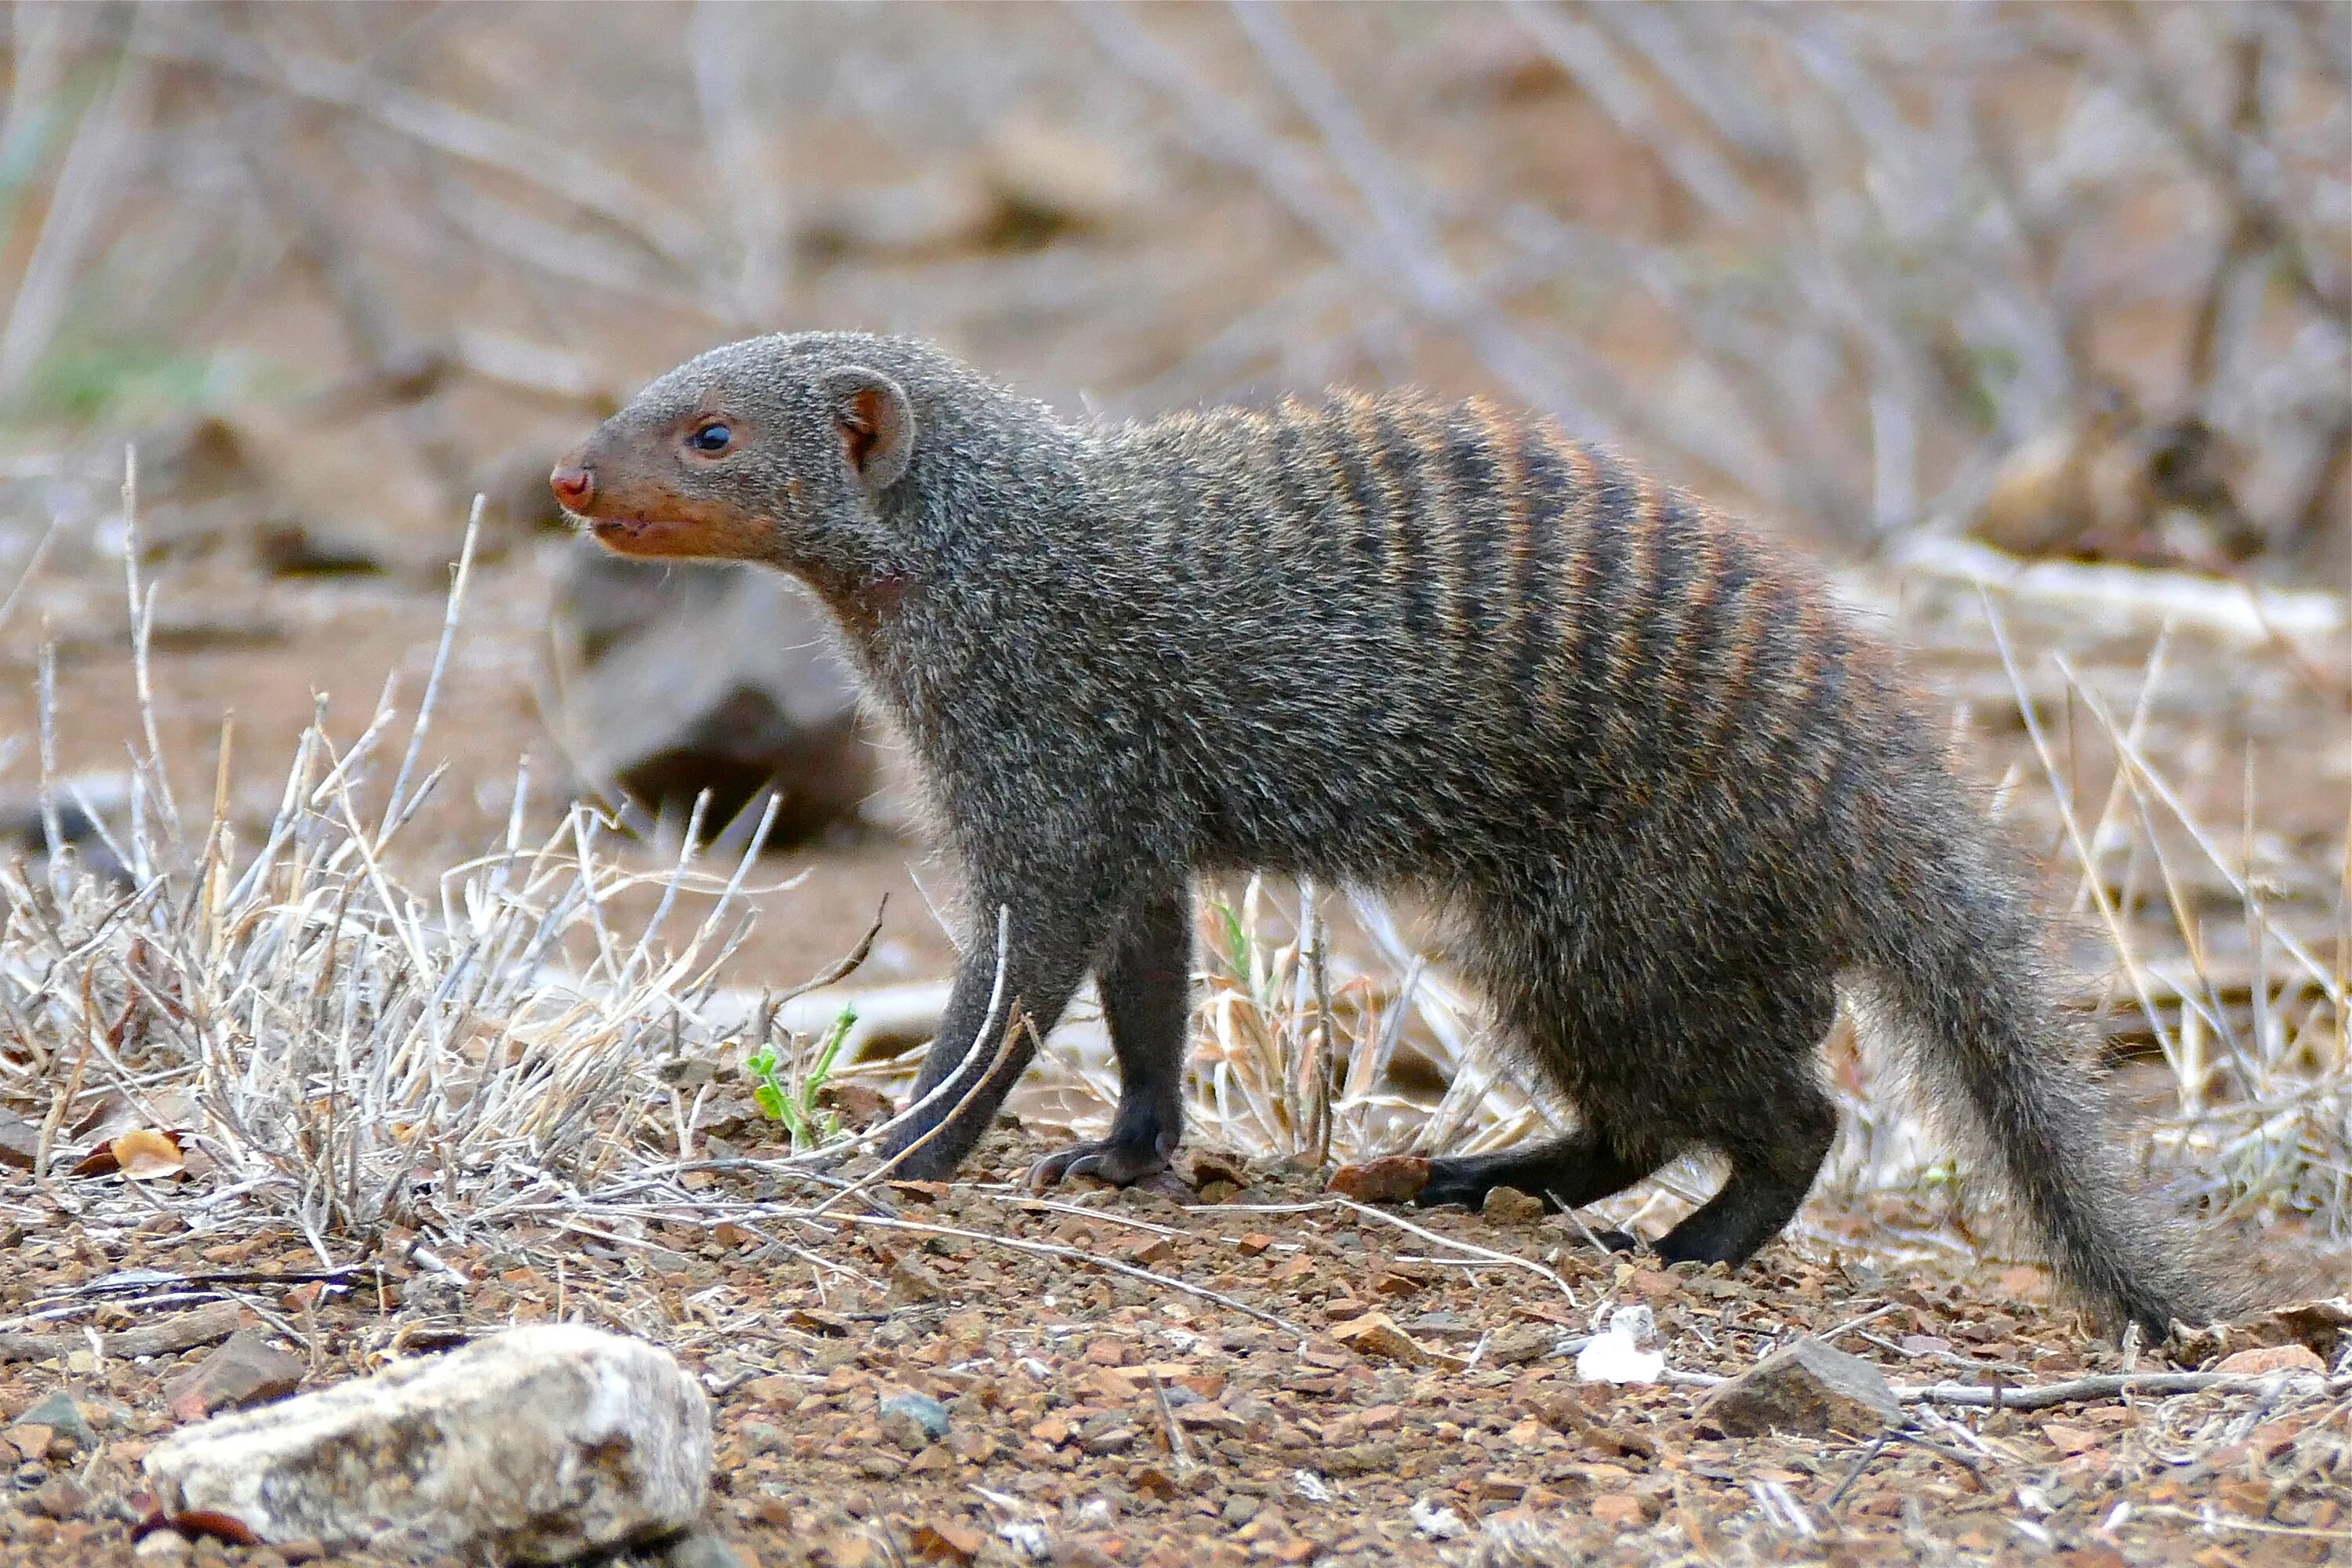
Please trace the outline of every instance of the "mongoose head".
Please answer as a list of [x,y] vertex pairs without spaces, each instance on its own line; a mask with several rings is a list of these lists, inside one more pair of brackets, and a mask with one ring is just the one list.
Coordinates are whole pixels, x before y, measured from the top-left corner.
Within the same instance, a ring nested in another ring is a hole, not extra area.
[[866,362],[897,348],[887,340],[811,333],[747,340],[707,352],[653,382],[559,463],[549,479],[557,499],[608,551],[636,557],[743,560],[781,567],[826,588],[848,588],[889,573],[897,551],[884,516],[889,492],[905,476],[918,439],[915,409],[900,380]]

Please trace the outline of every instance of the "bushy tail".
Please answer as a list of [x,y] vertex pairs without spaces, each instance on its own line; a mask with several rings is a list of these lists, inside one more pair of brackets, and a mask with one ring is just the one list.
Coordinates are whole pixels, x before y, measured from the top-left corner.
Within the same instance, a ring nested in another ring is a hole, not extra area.
[[1864,902],[1879,905],[1864,942],[1871,999],[1894,1015],[1889,1021],[1932,1111],[1992,1159],[2064,1284],[2115,1328],[2132,1321],[2159,1341],[2176,1320],[2199,1325],[2229,1315],[2234,1301],[2199,1268],[2200,1246],[2187,1226],[2138,1189],[2109,1098],[2085,1069],[2089,1040],[2058,1008],[2041,928],[2025,893],[1965,846],[1947,841],[1906,866],[1901,888]]

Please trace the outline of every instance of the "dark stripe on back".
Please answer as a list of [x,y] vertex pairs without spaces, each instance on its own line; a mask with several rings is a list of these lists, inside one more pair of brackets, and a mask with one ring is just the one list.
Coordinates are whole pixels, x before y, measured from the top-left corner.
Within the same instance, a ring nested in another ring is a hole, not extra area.
[[1517,441],[1528,544],[1523,580],[1514,587],[1522,611],[1515,645],[1508,652],[1510,682],[1528,704],[1531,719],[1549,720],[1548,700],[1567,656],[1562,645],[1568,551],[1572,548],[1570,514],[1579,500],[1564,455],[1547,431],[1530,423],[1518,426]]
[[1381,531],[1384,502],[1348,420],[1348,405],[1335,400],[1319,410],[1307,435],[1330,480],[1335,507],[1328,545],[1332,572],[1357,617],[1379,615],[1385,605],[1380,591],[1383,553]]
[[1465,647],[1462,668],[1482,668],[1489,660],[1502,621],[1501,584],[1503,515],[1507,506],[1499,469],[1500,457],[1489,445],[1488,431],[1475,405],[1452,409],[1444,424],[1442,464],[1454,501],[1455,570],[1453,576],[1463,602],[1459,607]]
[[1630,713],[1637,718],[1641,750],[1654,763],[1662,762],[1677,748],[1670,728],[1691,673],[1677,663],[1692,592],[1702,566],[1688,533],[1689,509],[1672,491],[1661,491],[1655,516],[1645,521],[1652,532],[1649,582],[1638,591],[1631,660],[1625,688]]
[[1376,410],[1376,465],[1390,488],[1392,507],[1388,535],[1391,568],[1395,576],[1399,622],[1408,641],[1417,649],[1426,647],[1437,627],[1436,584],[1433,576],[1426,533],[1427,492],[1420,468],[1424,458],[1407,422],[1409,412],[1390,404]]
[[1716,560],[1709,579],[1695,596],[1681,637],[1685,658],[1694,667],[1685,687],[1688,717],[1683,731],[1692,752],[1693,771],[1714,773],[1724,762],[1713,748],[1719,743],[1718,729],[1727,710],[1744,700],[1751,674],[1754,634],[1750,623],[1758,578],[1752,549],[1746,541],[1718,528],[1716,536]]
[[1580,514],[1590,521],[1578,534],[1574,545],[1584,559],[1586,588],[1576,605],[1570,651],[1576,675],[1578,721],[1595,731],[1590,739],[1598,745],[1612,717],[1616,644],[1632,607],[1627,605],[1629,554],[1626,529],[1635,507],[1634,482],[1626,469],[1611,456],[1592,452],[1596,492]]

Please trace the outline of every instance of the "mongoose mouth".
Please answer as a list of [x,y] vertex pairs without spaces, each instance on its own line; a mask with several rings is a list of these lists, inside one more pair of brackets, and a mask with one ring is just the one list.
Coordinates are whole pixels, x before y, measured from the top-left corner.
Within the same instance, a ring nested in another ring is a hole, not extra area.
[[633,516],[586,518],[587,528],[599,543],[616,553],[651,555],[696,553],[695,545],[708,530],[695,521],[684,519]]

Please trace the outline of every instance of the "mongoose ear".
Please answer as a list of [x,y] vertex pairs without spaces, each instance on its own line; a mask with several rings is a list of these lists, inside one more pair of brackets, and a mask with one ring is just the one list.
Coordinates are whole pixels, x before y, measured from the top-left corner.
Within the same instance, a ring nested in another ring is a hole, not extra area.
[[911,454],[915,435],[915,419],[905,392],[894,380],[876,371],[856,365],[828,372],[821,386],[830,403],[845,457],[869,490],[879,493],[903,475]]

